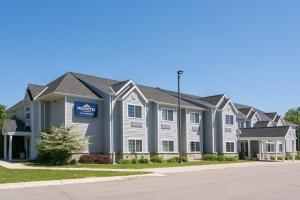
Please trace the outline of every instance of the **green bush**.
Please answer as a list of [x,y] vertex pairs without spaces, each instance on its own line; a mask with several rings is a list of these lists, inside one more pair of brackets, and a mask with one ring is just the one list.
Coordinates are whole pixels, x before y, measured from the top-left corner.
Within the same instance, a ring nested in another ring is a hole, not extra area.
[[148,164],[149,163],[149,159],[145,158],[142,156],[139,160],[138,158],[138,163],[143,164]]
[[178,162],[178,159],[175,157],[171,157],[173,158],[170,158],[166,161],[169,163],[174,163]]
[[217,156],[210,154],[205,154],[204,156],[203,154],[202,160],[209,161],[217,161]]
[[300,160],[300,155],[298,153],[295,157],[296,160]]
[[211,154],[207,154],[203,156],[202,159],[202,160],[209,161],[238,161],[238,157],[236,156],[231,157],[223,156],[216,156]]
[[239,160],[237,156],[232,156],[234,157],[227,157],[226,161],[238,161]]
[[116,163],[121,164],[132,164],[132,161],[127,159],[121,159]]
[[77,162],[75,159],[72,159],[69,163],[70,165],[74,165],[78,163]]
[[215,158],[218,160],[216,161],[227,161],[229,159],[227,157],[223,156],[219,156]]
[[152,156],[150,159],[151,162],[154,163],[163,163],[164,161],[162,157],[158,156]]

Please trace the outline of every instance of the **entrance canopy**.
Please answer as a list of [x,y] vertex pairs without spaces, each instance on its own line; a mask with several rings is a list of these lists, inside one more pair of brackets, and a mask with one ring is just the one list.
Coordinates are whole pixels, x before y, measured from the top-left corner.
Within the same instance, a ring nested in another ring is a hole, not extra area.
[[12,160],[16,158],[21,159],[28,159],[30,156],[30,147],[33,145],[30,145],[32,139],[33,139],[31,130],[27,127],[25,127],[24,123],[20,120],[15,120],[9,119],[4,121],[3,127],[2,134],[4,137],[4,159]]
[[[296,145],[296,139],[295,129],[289,126],[280,126],[276,127],[264,127],[250,128],[240,129],[241,133],[239,136],[239,141],[245,144],[246,141],[248,147],[247,152],[248,157],[251,158],[253,155],[254,148],[258,154],[259,159],[263,159],[267,160],[271,156],[275,156],[275,160],[277,160],[278,153],[285,157],[287,153],[292,153],[294,159],[295,159]],[[270,145],[270,143],[273,144],[274,145]]]

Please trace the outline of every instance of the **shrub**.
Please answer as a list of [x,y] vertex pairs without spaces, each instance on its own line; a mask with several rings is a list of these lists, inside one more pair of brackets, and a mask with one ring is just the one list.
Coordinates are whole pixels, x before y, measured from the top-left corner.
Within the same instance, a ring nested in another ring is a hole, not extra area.
[[300,155],[298,153],[295,157],[296,160],[300,160]]
[[131,162],[131,164],[137,164],[138,162],[138,160],[136,159],[132,159]]
[[150,159],[151,162],[154,163],[163,163],[164,161],[162,157],[158,156],[152,156]]
[[86,147],[87,143],[87,138],[83,138],[79,133],[73,130],[73,126],[68,127],[62,126],[57,128],[52,126],[48,131],[40,133],[40,141],[37,147],[39,151],[38,160],[40,162],[47,162],[52,164],[59,165],[66,164],[69,160],[72,154],[73,153],[77,153],[81,151]]
[[216,160],[219,161],[226,161],[230,158],[228,157],[223,156],[220,156],[216,157]]
[[203,156],[202,159],[202,160],[209,161],[217,161],[217,156],[211,154],[207,154]]
[[132,161],[127,159],[122,159],[117,162],[119,164],[132,164]]
[[175,157],[171,157],[173,158],[170,158],[166,161],[169,163],[174,163],[178,162],[178,159]]
[[[237,156],[232,156],[234,157],[228,157],[227,156],[226,161],[238,161],[239,160]],[[257,159],[256,157],[255,159]]]
[[150,161],[146,158],[145,158],[142,156],[139,160],[138,158],[138,163],[143,164],[148,164],[149,162]]
[[75,159],[72,159],[69,163],[70,165],[74,165],[78,163],[77,162]]
[[79,162],[83,164],[111,164],[112,162],[112,160],[107,156],[91,154],[86,154],[88,155],[83,155],[79,158]]

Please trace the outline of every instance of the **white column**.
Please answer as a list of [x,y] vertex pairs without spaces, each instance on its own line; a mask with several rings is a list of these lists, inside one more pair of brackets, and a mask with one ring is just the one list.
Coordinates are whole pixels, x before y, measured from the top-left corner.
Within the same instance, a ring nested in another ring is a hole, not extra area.
[[12,144],[13,136],[9,135],[9,158],[8,158],[11,162],[12,158]]
[[286,154],[286,147],[285,140],[283,140],[282,143],[283,147],[282,156],[282,162],[286,161],[285,160]]
[[251,147],[250,144],[251,146],[251,141],[249,139],[248,141],[248,158],[251,159]]
[[296,144],[295,140],[292,141],[293,155],[293,161],[295,161],[296,152],[295,148],[296,150]]
[[4,160],[7,160],[7,135],[4,135],[4,152],[3,150],[4,154]]
[[259,141],[259,160],[262,160],[262,143],[263,142]]
[[264,156],[264,160],[267,160],[267,153],[266,140],[264,140],[263,143],[263,148]]
[[277,148],[278,148],[277,140],[275,140],[275,159],[277,162],[278,158],[278,152]]

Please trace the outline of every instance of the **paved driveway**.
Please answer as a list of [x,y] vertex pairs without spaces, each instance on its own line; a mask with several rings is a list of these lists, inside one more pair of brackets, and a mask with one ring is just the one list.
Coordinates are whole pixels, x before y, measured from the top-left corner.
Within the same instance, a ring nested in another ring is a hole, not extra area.
[[273,200],[287,200],[291,199],[296,200],[300,198],[300,163],[294,164],[270,165],[238,168],[232,168],[219,170],[201,171],[182,173],[167,174],[167,176],[161,177],[145,177],[121,181],[96,183],[80,184],[21,189],[5,190],[0,190],[0,199],[27,200],[65,200],[63,199],[86,200],[94,199],[101,200],[117,199],[140,200],[161,200],[191,199],[211,200],[218,199],[257,200],[261,199],[266,200],[270,199]]

